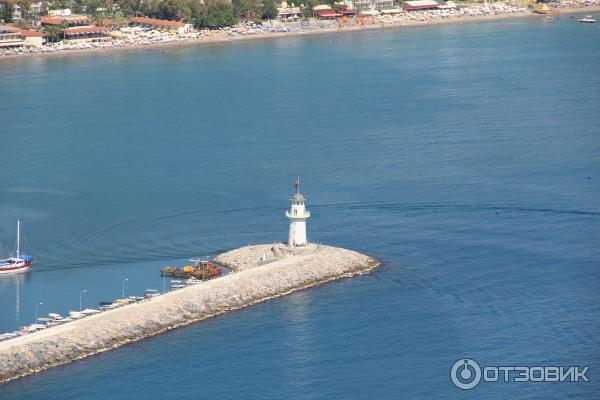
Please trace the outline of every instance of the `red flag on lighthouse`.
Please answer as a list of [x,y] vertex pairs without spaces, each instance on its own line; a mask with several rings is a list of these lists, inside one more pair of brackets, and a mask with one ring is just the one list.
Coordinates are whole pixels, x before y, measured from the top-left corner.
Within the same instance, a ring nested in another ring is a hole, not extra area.
[[299,176],[296,181],[294,183],[294,187],[297,189],[299,189]]

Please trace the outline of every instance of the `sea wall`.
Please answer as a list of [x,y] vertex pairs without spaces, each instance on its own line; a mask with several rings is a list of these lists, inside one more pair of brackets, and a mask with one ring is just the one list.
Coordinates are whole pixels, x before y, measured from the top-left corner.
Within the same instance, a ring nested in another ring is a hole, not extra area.
[[[377,260],[353,251],[321,245],[312,251],[295,255],[288,254],[282,258],[260,266],[258,262],[253,263],[248,260],[255,260],[256,246],[234,250],[234,258],[228,252],[216,258],[236,271],[220,278],[174,291],[154,298],[26,335],[0,342],[0,384],[41,371],[47,368],[80,359],[185,325],[329,281],[368,272],[380,265]],[[239,267],[235,259],[244,260],[244,267]],[[263,245],[270,249],[274,245]]]

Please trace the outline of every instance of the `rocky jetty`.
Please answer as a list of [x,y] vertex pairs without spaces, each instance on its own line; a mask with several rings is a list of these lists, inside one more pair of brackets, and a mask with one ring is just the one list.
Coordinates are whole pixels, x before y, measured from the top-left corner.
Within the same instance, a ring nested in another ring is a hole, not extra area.
[[232,273],[222,277],[109,311],[26,335],[0,342],[0,384],[58,365],[106,351],[137,340],[227,312],[333,280],[368,272],[380,264],[377,260],[353,251],[326,246],[314,245],[292,252],[282,244],[244,247],[221,255],[215,261],[232,269]]

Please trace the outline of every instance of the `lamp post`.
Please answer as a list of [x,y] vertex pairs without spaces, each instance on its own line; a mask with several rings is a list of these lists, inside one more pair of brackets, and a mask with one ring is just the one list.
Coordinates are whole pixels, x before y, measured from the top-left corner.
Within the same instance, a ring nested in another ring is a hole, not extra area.
[[35,307],[35,322],[37,325],[38,317],[38,307],[39,305],[43,305],[43,303],[41,302],[39,303],[37,303]]
[[86,291],[85,289],[80,291],[79,308],[80,312],[82,309],[82,297],[83,293],[87,293],[87,289]]
[[125,287],[127,280],[128,282],[128,278],[127,278],[123,280],[122,285],[122,298],[125,299],[125,293],[126,285]]

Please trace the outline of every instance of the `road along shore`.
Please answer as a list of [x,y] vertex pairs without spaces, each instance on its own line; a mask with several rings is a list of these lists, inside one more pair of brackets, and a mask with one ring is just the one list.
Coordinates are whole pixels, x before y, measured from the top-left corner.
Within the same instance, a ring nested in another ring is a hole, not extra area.
[[313,245],[292,253],[283,244],[247,246],[221,255],[215,261],[231,268],[233,272],[223,277],[174,291],[140,302],[26,335],[0,342],[0,383],[5,383],[18,378],[39,372],[48,368],[88,357],[151,336],[195,322],[334,280],[369,272],[381,264],[376,259],[353,251],[329,246]]

